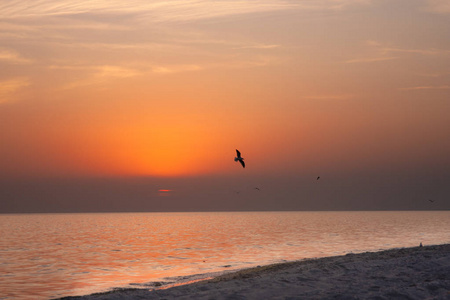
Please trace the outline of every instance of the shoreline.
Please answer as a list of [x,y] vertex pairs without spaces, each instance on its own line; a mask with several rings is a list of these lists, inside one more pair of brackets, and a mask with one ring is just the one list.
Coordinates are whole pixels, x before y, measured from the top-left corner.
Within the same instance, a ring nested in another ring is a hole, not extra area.
[[364,298],[383,299],[446,299],[450,298],[450,244],[405,248],[397,248],[375,252],[351,253],[345,255],[301,260],[250,268],[224,274],[213,278],[176,286],[162,286],[151,289],[133,288],[115,289],[111,291],[82,296],[64,297],[58,299],[79,299],[88,300],[111,299],[234,299],[356,299]]

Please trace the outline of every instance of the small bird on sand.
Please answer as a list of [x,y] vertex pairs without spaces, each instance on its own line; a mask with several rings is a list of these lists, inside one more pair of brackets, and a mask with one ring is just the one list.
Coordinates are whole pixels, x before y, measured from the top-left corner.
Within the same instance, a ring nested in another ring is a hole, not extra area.
[[237,157],[234,158],[235,163],[236,162],[239,161],[241,164],[244,169],[245,167],[244,159],[245,158],[241,157],[241,155],[240,151],[236,149]]

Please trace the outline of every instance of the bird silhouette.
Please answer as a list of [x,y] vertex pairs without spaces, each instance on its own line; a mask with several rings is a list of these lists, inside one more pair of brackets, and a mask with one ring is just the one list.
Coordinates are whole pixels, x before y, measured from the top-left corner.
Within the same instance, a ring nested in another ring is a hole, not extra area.
[[240,151],[236,149],[237,157],[234,158],[234,159],[235,162],[239,161],[241,164],[243,168],[245,168],[245,164],[243,156],[242,158],[241,155]]
[[318,176],[316,180],[319,180],[320,178],[320,176]]

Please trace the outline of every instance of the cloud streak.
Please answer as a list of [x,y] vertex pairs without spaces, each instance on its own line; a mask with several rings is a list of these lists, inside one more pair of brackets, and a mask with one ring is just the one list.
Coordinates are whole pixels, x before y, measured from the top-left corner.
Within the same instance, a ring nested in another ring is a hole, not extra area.
[[400,88],[400,90],[407,91],[427,90],[445,90],[450,89],[450,85],[443,85],[439,86],[418,86],[414,87]]
[[7,0],[0,3],[0,17],[9,19],[14,18],[40,17],[57,16],[65,16],[85,14],[118,15],[129,15],[131,14],[150,17],[147,21],[154,22],[177,21],[183,21],[214,18],[223,16],[244,14],[271,11],[297,7],[296,3],[291,3],[287,1],[256,0],[252,1],[211,1],[189,0],[155,1],[131,0],[126,2],[117,0],[104,1],[104,0],[91,1],[81,0],[78,1],[68,0],[63,1],[35,0],[32,5],[19,1]]
[[374,57],[358,58],[345,61],[345,63],[353,64],[354,63],[371,63],[385,61],[397,59],[399,57],[391,56],[389,57]]
[[450,54],[450,50],[442,49],[429,48],[421,49],[412,49],[397,47],[392,47],[386,46],[377,41],[369,40],[364,42],[371,50],[372,54],[365,57],[356,58],[345,61],[345,63],[369,63],[385,61],[390,60],[399,59],[408,55],[436,56],[439,55],[446,55]]
[[410,49],[394,48],[390,48],[386,47],[381,49],[382,52],[387,53],[397,52],[398,53],[407,53],[425,55],[433,55],[450,54],[450,50],[436,49]]
[[305,99],[312,100],[347,100],[355,98],[355,95],[351,94],[325,94],[323,95],[311,95],[304,97]]
[[32,60],[25,58],[22,56],[17,52],[13,50],[0,48],[0,62],[3,62],[13,64],[27,64],[32,63]]
[[19,90],[30,85],[28,78],[20,77],[16,78],[14,78],[2,81],[0,81],[0,104],[13,101],[14,99],[14,94]]
[[[121,16],[137,20],[142,23],[175,22],[182,22],[249,14],[294,9],[306,11],[317,11],[342,10],[353,5],[365,5],[370,4],[372,0],[326,0],[304,1],[274,0],[239,0],[229,1],[207,0],[167,0],[163,1],[131,0],[125,2],[120,0],[63,0],[59,1],[47,0],[35,0],[31,6],[28,2],[13,0],[3,0],[0,4],[0,19],[8,20],[17,19],[39,19],[52,17],[79,18],[90,16],[101,16],[104,22],[112,23],[111,19],[116,21]],[[87,26],[81,24],[78,26]]]
[[271,44],[266,44],[268,45],[263,44],[259,44],[257,45],[253,45],[238,47],[232,48],[235,49],[272,49],[281,47],[281,45]]
[[126,67],[114,65],[101,65],[97,66],[79,65],[53,65],[48,67],[49,69],[58,71],[59,70],[67,70],[71,71],[80,72],[83,74],[83,79],[73,81],[62,86],[63,90],[71,89],[86,86],[99,84],[107,82],[114,79],[127,78],[143,75],[144,73],[143,71],[133,68]]

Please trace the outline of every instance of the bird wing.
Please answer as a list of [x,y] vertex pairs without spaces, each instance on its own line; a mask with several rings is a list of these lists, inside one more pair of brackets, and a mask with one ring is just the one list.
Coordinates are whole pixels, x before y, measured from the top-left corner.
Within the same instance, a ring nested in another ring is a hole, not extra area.
[[240,151],[236,149],[237,157],[240,158],[241,156],[241,155]]
[[239,161],[243,167],[244,169],[245,167],[245,162],[243,160],[239,160]]

